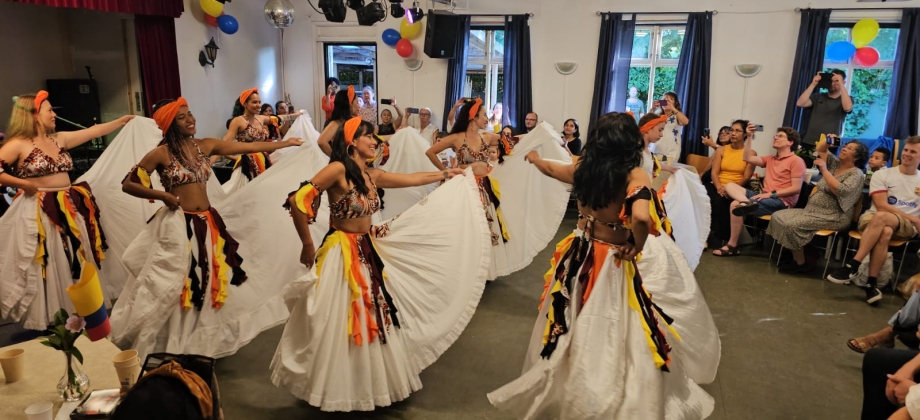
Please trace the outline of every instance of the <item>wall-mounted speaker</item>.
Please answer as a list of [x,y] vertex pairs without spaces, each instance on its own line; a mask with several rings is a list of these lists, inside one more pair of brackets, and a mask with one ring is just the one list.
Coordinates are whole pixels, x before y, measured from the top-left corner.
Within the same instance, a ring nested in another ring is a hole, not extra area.
[[460,16],[454,14],[443,10],[429,10],[427,16],[427,20],[424,49],[425,54],[432,58],[438,58],[447,59],[454,58],[456,42],[460,35]]

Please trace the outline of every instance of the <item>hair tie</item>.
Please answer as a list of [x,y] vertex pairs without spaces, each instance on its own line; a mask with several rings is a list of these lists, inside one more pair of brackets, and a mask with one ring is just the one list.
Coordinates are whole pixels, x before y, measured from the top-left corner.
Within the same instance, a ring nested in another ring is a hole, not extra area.
[[469,112],[468,118],[471,122],[476,116],[480,108],[482,103],[481,99],[477,98],[474,103]]
[[254,87],[253,88],[242,91],[239,98],[239,103],[244,106],[247,99],[254,93],[258,93],[258,88]]
[[48,92],[44,90],[40,90],[36,95],[34,99],[34,109],[33,113],[36,115],[39,113],[40,107],[43,102],[48,99]]
[[165,135],[169,128],[171,126],[177,115],[180,107],[189,105],[183,97],[179,97],[176,101],[171,102],[158,108],[154,113],[153,118],[163,134]]
[[361,124],[362,121],[360,117],[353,117],[347,121],[344,125],[344,137],[346,145],[350,146],[354,146],[354,137],[356,133],[358,128]]
[[349,104],[351,104],[355,99],[355,90],[353,85],[350,85],[347,90],[348,100],[349,98]]
[[668,118],[667,116],[662,116],[646,123],[640,128],[640,133],[644,135],[653,129],[657,125],[662,123],[666,123]]

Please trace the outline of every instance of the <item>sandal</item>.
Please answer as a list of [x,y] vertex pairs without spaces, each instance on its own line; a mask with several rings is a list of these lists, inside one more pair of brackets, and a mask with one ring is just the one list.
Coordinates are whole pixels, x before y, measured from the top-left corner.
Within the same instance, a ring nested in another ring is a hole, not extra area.
[[847,345],[852,351],[859,353],[866,353],[869,349],[876,348],[894,348],[894,337],[892,337],[888,340],[884,341],[875,341],[874,334],[869,336],[858,338],[848,340]]
[[745,203],[741,203],[731,210],[731,213],[736,216],[743,216],[749,213],[756,211],[759,207],[759,201],[749,201]]
[[[732,257],[740,255],[740,251],[737,247],[726,244],[723,247],[713,251],[713,255],[720,257]],[[717,250],[720,253],[716,253]]]

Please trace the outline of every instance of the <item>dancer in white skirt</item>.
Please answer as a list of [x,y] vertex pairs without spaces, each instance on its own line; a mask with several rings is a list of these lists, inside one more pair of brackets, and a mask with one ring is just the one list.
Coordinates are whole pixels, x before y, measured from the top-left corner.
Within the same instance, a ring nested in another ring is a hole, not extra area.
[[635,260],[647,244],[647,238],[657,223],[658,215],[650,212],[650,202],[655,198],[648,176],[641,167],[644,145],[634,118],[627,114],[611,113],[601,117],[589,134],[580,159],[574,164],[564,165],[543,160],[535,152],[528,153],[528,159],[544,173],[572,185],[579,209],[579,221],[576,231],[557,245],[546,280],[543,299],[528,351],[522,376],[488,395],[494,405],[525,419],[699,419],[710,415],[714,404],[713,399],[683,373],[680,354],[671,353],[671,343],[678,338],[667,322],[667,317],[653,303],[636,268]]
[[546,124],[542,124],[519,141],[510,137],[503,137],[484,129],[488,122],[485,112],[481,107],[482,101],[478,99],[462,105],[450,135],[430,147],[426,153],[431,163],[441,169],[446,168],[437,154],[451,147],[456,153],[459,167],[464,168],[476,162],[488,163],[490,159],[489,149],[501,147],[507,155],[503,164],[491,167],[487,175],[477,177],[483,207],[490,228],[493,247],[489,276],[489,281],[512,273],[529,265],[535,255],[546,247],[555,235],[564,215],[569,197],[568,187],[564,184],[543,176],[522,158],[529,150],[538,150],[547,158],[569,163],[573,159],[559,142],[559,136]]
[[[195,120],[184,98],[173,101],[160,101],[155,108],[154,119],[164,135],[161,145],[148,153],[125,177],[123,190],[131,195],[164,203],[146,227],[128,247],[123,256],[123,262],[131,277],[113,309],[111,320],[113,342],[121,348],[133,348],[143,355],[154,352],[188,353],[216,357],[232,354],[263,330],[283,322],[288,314],[278,291],[266,290],[256,281],[250,280],[241,266],[243,261],[237,252],[239,244],[229,233],[220,215],[209,203],[205,185],[210,176],[209,155],[270,152],[283,147],[301,145],[300,139],[290,139],[283,142],[262,142],[252,143],[226,142],[215,139],[195,139]],[[152,172],[157,173],[165,191],[153,189],[150,178]],[[275,301],[265,298],[273,293],[280,296]]]
[[[101,214],[87,183],[71,184],[68,172],[73,169],[73,161],[67,150],[77,147],[92,139],[103,136],[123,126],[135,116],[128,115],[111,122],[72,132],[54,133],[56,117],[45,90],[33,95],[23,95],[15,98],[7,132],[8,138],[0,149],[0,185],[19,189],[20,194],[0,220],[0,317],[19,322],[27,329],[45,330],[61,307],[70,312],[76,312],[65,290],[79,280],[83,264],[88,263],[100,268],[107,245],[100,223]],[[101,277],[103,287],[107,287],[106,278]]]
[[[489,253],[488,230],[472,175],[455,177],[399,216],[379,225],[372,225],[371,216],[379,206],[376,187],[397,188],[425,185],[464,173],[459,169],[413,174],[394,174],[366,167],[366,161],[373,156],[377,144],[373,125],[356,117],[343,124],[332,141],[331,163],[290,195],[287,204],[304,245],[300,260],[307,268],[316,263],[316,275],[303,276],[289,288],[291,313],[271,365],[273,383],[324,411],[372,410],[404,399],[422,386],[418,374],[435,360],[458,338],[473,314],[484,289]],[[308,227],[320,211],[323,191],[329,193],[330,230],[317,251]]]

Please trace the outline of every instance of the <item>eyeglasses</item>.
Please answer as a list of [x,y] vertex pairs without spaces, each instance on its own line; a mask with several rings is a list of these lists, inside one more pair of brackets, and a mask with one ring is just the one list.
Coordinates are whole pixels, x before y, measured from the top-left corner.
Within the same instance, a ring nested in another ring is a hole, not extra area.
[[429,117],[432,115],[428,113],[419,113],[420,118],[422,116]]

